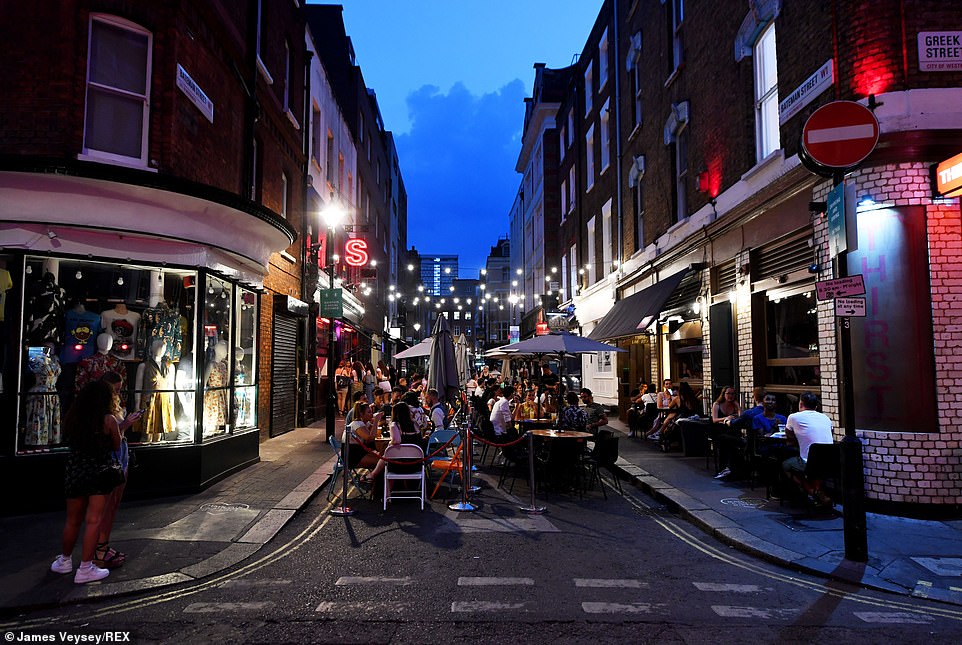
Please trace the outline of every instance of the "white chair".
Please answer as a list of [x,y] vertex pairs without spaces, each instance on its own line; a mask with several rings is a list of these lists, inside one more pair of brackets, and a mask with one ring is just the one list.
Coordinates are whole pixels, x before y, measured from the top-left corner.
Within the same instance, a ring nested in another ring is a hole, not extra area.
[[[420,460],[416,472],[396,472],[394,468],[400,468],[407,471],[409,468],[387,462],[383,474],[384,482],[383,507],[385,511],[389,500],[394,499],[420,499],[421,509],[423,511],[426,494],[425,470],[423,461],[424,453],[419,446],[412,444],[389,445],[384,452],[383,457],[388,460],[411,459]],[[419,480],[419,491],[391,491],[390,480]]]

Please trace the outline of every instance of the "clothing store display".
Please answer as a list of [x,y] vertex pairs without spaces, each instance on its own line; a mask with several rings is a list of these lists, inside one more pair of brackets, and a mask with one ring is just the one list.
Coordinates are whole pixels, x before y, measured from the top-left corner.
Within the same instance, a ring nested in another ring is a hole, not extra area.
[[126,370],[121,360],[110,353],[95,352],[92,356],[82,359],[78,365],[75,380],[75,391],[79,391],[86,384],[99,379],[109,372],[114,372],[121,377],[120,392],[126,392]]
[[62,440],[61,431],[61,410],[60,397],[56,390],[56,384],[61,372],[61,364],[55,356],[36,355],[28,360],[28,369],[34,374],[36,382],[26,395],[25,410],[24,444],[29,447],[60,445]]
[[159,390],[171,390],[170,377],[173,373],[167,360],[161,360],[160,364],[152,357],[142,363],[143,373],[141,384],[141,407],[145,409],[145,413],[138,422],[139,428],[144,435],[144,440],[148,442],[155,442],[163,440],[165,433],[174,430],[174,397],[173,392],[164,392]]
[[[237,427],[247,427],[252,425],[251,415],[252,389],[245,387],[236,387],[234,395],[234,401]],[[247,384],[247,376],[246,369],[242,361],[239,360],[235,362],[235,385],[242,386]]]
[[48,342],[60,345],[63,337],[65,290],[56,283],[56,279],[52,273],[47,272],[39,279],[27,284],[25,336],[26,344],[32,346],[38,346]]
[[179,360],[183,350],[180,317],[179,312],[164,305],[159,307],[145,309],[141,317],[137,339],[137,355],[146,358],[149,354],[149,349],[155,340],[163,340],[165,344],[165,353],[170,361],[175,362]]
[[137,341],[141,317],[139,313],[128,310],[125,305],[120,304],[101,313],[101,322],[103,330],[110,334],[114,342],[110,353],[122,360],[134,360],[136,356]]

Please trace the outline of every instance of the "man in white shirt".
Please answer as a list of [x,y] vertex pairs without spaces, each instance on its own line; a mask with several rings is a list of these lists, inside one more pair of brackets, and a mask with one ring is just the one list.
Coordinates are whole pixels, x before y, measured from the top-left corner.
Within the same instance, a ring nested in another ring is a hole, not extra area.
[[429,388],[425,394],[425,399],[430,411],[430,418],[434,429],[441,429],[445,427],[446,412],[444,406],[440,403],[438,391],[434,388]]
[[833,424],[826,415],[818,411],[820,403],[818,396],[807,390],[799,398],[799,412],[789,415],[786,422],[786,438],[789,443],[796,442],[799,449],[799,455],[783,461],[783,468],[788,476],[803,490],[814,497],[819,504],[832,503],[821,490],[819,481],[808,481],[804,476],[811,444],[834,444]]
[[514,387],[509,385],[504,385],[501,389],[500,397],[494,402],[490,415],[490,420],[494,429],[494,434],[498,437],[502,437],[506,435],[512,423],[512,416],[510,408],[510,399],[514,393]]

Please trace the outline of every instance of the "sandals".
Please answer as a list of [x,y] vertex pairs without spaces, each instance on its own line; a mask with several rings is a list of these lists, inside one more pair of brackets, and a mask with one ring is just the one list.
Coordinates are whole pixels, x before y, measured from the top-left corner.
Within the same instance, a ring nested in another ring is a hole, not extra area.
[[106,543],[99,543],[96,548],[93,562],[96,566],[107,569],[111,569],[123,565],[126,559],[126,554],[115,550]]

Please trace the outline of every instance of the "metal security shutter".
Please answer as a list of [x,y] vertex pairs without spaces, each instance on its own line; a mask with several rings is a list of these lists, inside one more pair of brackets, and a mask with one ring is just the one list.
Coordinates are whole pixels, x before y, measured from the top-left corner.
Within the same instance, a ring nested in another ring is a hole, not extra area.
[[802,234],[771,244],[757,251],[752,259],[753,275],[753,280],[782,276],[807,267],[814,262],[814,251],[811,241],[811,230]]
[[296,318],[284,316],[275,316],[273,326],[271,388],[271,436],[276,436],[294,429],[296,421],[297,402],[296,357],[298,322]]

